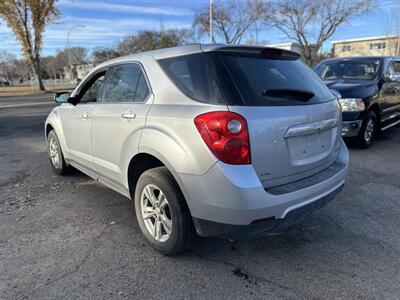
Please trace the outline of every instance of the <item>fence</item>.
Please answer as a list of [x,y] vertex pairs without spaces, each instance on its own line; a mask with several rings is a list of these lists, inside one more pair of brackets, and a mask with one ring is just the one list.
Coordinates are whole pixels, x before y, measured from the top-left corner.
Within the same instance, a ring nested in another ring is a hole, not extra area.
[[[37,83],[34,79],[29,81],[26,81],[22,83],[17,83],[10,85],[4,85],[0,84],[0,96],[20,95],[38,92]],[[47,91],[58,90],[71,90],[77,85],[69,80],[63,79],[50,79],[42,81]]]
[[[64,79],[47,79],[42,81],[46,89],[55,89],[67,87],[67,88],[71,88],[75,86],[74,82],[70,80]],[[28,80],[30,81],[25,81],[21,83],[13,83],[9,88],[17,87],[21,87],[32,88],[34,91],[37,87],[37,84],[36,80]]]

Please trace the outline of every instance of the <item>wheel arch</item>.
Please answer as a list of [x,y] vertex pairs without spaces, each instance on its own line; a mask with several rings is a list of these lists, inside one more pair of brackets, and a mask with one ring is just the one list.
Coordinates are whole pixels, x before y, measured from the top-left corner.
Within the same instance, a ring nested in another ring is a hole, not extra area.
[[373,104],[367,109],[374,112],[375,114],[376,115],[378,128],[380,128],[380,119],[381,121],[380,114],[380,108],[378,103],[375,103]]
[[141,174],[146,171],[153,168],[157,167],[166,166],[163,162],[156,157],[150,154],[141,152],[137,154],[131,158],[127,170],[127,182],[131,198],[133,198],[137,182]]
[[45,126],[45,136],[47,140],[48,135],[52,129],[53,131],[54,129],[54,128],[52,124],[51,123],[47,123]]
[[165,158],[161,153],[154,151],[150,150],[148,151],[140,152],[134,155],[130,160],[127,169],[127,185],[132,201],[134,197],[136,185],[141,174],[150,169],[163,166],[167,168],[172,175],[179,187],[181,191],[190,210],[187,199],[187,194],[182,182],[180,178],[172,166]]
[[67,157],[68,154],[66,142],[63,134],[63,130],[62,125],[60,121],[60,117],[58,107],[57,107],[52,110],[47,118],[44,126],[45,136],[46,142],[47,140],[48,135],[52,129],[53,130],[54,130],[56,134],[60,144],[64,157]]

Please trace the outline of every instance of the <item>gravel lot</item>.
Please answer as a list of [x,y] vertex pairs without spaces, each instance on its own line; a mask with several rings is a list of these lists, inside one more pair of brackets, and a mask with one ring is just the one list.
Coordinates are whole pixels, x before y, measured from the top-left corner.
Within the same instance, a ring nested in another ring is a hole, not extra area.
[[[0,98],[0,294],[3,299],[95,298],[100,299],[151,298],[155,299],[216,298],[264,299],[268,298],[297,299],[357,298],[400,299],[400,126],[381,135],[370,150],[351,149],[351,166],[350,177],[343,191],[335,200],[303,222],[291,228],[284,234],[264,238],[233,243],[218,239],[199,239],[192,250],[178,257],[164,257],[150,248],[142,237],[135,219],[132,202],[79,173],[66,177],[59,177],[53,174],[48,160],[43,133],[43,123],[52,105],[44,104],[29,107],[1,108],[2,102]],[[30,98],[7,99],[7,103],[29,103],[50,101],[50,95]]]

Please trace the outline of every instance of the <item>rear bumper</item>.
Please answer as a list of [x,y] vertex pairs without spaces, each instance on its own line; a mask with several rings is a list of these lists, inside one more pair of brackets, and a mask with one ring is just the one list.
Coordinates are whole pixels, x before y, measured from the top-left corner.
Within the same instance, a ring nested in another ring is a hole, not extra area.
[[[259,229],[249,229],[260,227],[262,232],[268,232],[269,226],[274,230],[278,230],[283,224],[297,222],[291,218],[285,219],[293,213],[306,206],[310,208],[312,203],[325,203],[331,200],[344,184],[348,171],[349,155],[345,145],[342,141],[336,161],[344,166],[340,171],[322,181],[295,191],[277,195],[270,193],[264,189],[252,165],[229,165],[218,162],[205,174],[200,176],[178,173],[176,177],[184,194],[194,221],[198,235],[219,236],[226,231],[230,233],[232,229],[220,230],[213,234],[212,226],[203,224],[219,224],[218,227],[235,228],[250,227],[246,229],[239,229],[238,234],[234,234],[235,238],[249,230],[251,236],[253,231],[259,231]],[[250,225],[253,221],[271,217],[275,224],[266,224]],[[225,232],[224,236],[229,236]]]
[[317,200],[299,208],[293,210],[288,213],[285,218],[277,219],[273,217],[257,224],[243,225],[234,225],[215,222],[202,219],[194,218],[193,219],[197,232],[200,236],[207,237],[221,237],[236,240],[252,238],[281,232],[288,228],[288,227],[301,221],[309,215],[315,210],[323,207],[335,197],[341,190],[343,186],[340,186],[339,188],[327,195]]

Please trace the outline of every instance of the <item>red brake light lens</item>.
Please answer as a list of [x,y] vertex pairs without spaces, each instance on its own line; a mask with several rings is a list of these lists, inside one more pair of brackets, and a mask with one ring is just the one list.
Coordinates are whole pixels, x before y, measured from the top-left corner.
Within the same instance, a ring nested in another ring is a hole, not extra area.
[[224,111],[218,111],[216,112],[210,112],[197,116],[194,121],[196,127],[207,146],[216,157],[223,162],[229,164],[251,164],[250,151],[250,144],[246,120],[240,115],[236,113]]

